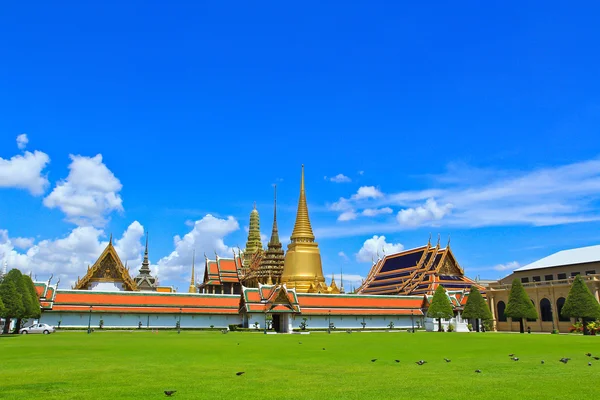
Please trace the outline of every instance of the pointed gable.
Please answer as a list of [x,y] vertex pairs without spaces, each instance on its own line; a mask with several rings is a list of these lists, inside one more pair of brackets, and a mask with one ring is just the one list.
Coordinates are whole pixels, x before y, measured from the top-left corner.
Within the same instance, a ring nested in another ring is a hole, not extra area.
[[126,291],[137,291],[138,287],[131,277],[128,271],[122,263],[113,245],[111,240],[103,252],[91,268],[90,266],[85,276],[76,282],[74,289],[81,290],[90,290],[94,284],[105,282],[120,284],[122,289]]

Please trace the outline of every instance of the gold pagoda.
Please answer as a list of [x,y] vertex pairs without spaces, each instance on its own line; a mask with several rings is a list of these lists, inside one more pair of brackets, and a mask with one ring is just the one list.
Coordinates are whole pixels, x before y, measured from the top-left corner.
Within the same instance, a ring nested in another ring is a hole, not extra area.
[[302,169],[300,191],[297,214],[294,228],[285,258],[284,266],[281,279],[281,283],[286,283],[288,287],[295,288],[298,293],[307,293],[311,288],[325,283],[325,279],[323,275],[320,252],[313,233],[309,218],[305,192],[304,173],[304,165],[302,165]]

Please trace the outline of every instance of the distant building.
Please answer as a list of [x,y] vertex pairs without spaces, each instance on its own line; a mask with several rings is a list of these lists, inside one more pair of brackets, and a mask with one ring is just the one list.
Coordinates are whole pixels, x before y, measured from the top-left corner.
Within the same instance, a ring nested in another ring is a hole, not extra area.
[[600,300],[600,245],[560,251],[525,266],[516,269],[508,276],[488,285],[487,290],[487,295],[495,322],[496,329],[500,331],[519,331],[519,321],[504,316],[504,311],[507,305],[511,285],[514,279],[519,279],[522,283],[536,308],[539,316],[538,320],[527,321],[526,326],[530,327],[532,331],[551,332],[553,327],[561,332],[567,332],[573,321],[560,315],[572,282],[575,276],[581,275],[597,300]]

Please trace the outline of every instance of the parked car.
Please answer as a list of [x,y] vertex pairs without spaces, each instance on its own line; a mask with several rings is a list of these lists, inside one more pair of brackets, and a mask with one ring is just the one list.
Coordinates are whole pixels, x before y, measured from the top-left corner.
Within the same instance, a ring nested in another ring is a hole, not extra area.
[[53,333],[55,332],[55,328],[47,324],[34,324],[30,326],[22,328],[19,331],[20,334],[30,334],[39,333],[48,334]]

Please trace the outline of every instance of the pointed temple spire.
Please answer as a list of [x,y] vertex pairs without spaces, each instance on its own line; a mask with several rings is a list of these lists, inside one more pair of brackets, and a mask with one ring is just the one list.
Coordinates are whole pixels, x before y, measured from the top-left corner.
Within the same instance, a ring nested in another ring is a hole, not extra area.
[[315,238],[312,229],[309,218],[305,192],[304,165],[302,165],[300,192],[297,214],[295,224],[291,238],[292,242],[300,241],[303,242],[314,242]]
[[[312,283],[316,281],[320,284],[325,282],[325,278],[323,274],[321,258],[318,243],[315,242],[315,237],[310,223],[306,199],[304,173],[304,165],[302,165],[302,170],[298,208],[295,225],[291,237],[291,242],[288,246],[281,278],[281,283],[288,283],[288,285],[293,285],[298,293],[305,293],[309,291]],[[312,277],[316,277],[314,281]]]
[[274,217],[271,237],[267,249],[261,262],[260,269],[258,275],[259,281],[263,283],[271,281],[273,283],[279,283],[283,269],[285,259],[284,254],[278,233],[277,218],[277,189],[275,184],[274,191]]
[[191,281],[190,279],[189,293],[196,293],[195,276],[195,249],[193,251],[192,266]]
[[157,278],[153,277],[151,274],[149,259],[148,243],[149,237],[147,230],[146,235],[144,255],[141,268],[139,269],[139,273],[134,279],[134,280],[138,287],[142,290],[155,290],[155,288],[158,284]]
[[274,187],[274,217],[271,237],[269,242],[269,246],[275,246],[279,244],[280,246],[280,240],[278,235],[277,216],[277,188],[275,184]]
[[112,245],[113,237],[112,232],[110,235],[109,244]]
[[244,253],[244,265],[249,266],[252,259],[255,254],[263,251],[261,239],[260,234],[260,219],[258,211],[256,208],[256,204],[255,202],[253,208],[250,214],[250,220],[248,236],[246,246]]
[[340,293],[342,294],[346,293],[345,292],[343,281],[343,266],[341,266],[340,269]]
[[142,265],[139,271],[140,275],[150,275],[149,261],[148,256],[148,232],[146,232],[146,238],[145,245],[144,258],[142,264]]

